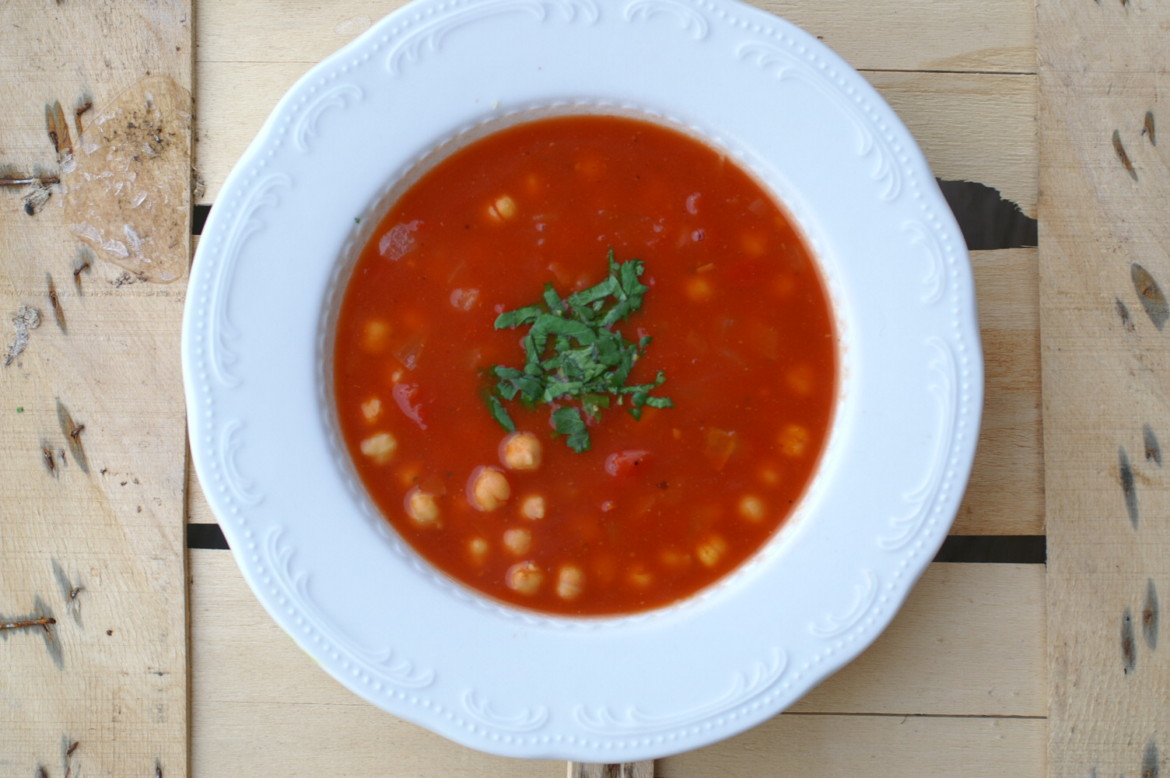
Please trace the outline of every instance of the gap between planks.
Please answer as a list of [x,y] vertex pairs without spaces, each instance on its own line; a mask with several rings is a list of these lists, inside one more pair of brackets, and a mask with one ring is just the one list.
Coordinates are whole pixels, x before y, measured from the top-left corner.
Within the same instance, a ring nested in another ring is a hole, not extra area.
[[[1035,215],[1038,196],[1036,121],[1036,78],[1032,76],[1001,76],[943,75],[914,72],[869,74],[869,79],[912,132],[937,177],[948,180],[975,181],[995,188],[1027,214]],[[230,63],[204,62],[199,65],[197,88],[201,114],[197,131],[196,168],[204,185],[197,201],[202,204],[214,202],[225,178],[280,97],[306,69],[306,65],[279,63]],[[250,83],[248,91],[233,88],[241,82]]]
[[[1044,533],[1044,481],[1042,443],[1037,250],[1025,248],[972,252],[985,360],[986,391],[980,437],[969,485],[950,533],[957,535],[1015,535],[1038,536]],[[215,523],[192,470],[189,474],[188,518],[193,523]]]
[[602,764],[569,762],[567,770],[567,778],[655,778],[655,764],[652,760],[627,763],[618,763]]
[[[826,778],[851,774],[890,775],[917,765],[924,775],[1038,775],[1043,763],[1046,701],[1043,565],[932,565],[892,624],[873,646],[795,705],[792,710],[730,740],[656,763],[657,777],[772,775],[770,765],[791,764],[801,778]],[[399,776],[564,776],[564,763],[515,761],[479,754],[385,713],[364,702],[321,671],[263,611],[227,552],[192,550],[191,559],[192,759],[196,775],[298,772],[305,774],[386,774],[391,764]],[[888,772],[861,769],[867,759],[888,767]],[[1003,765],[1020,767],[1018,772],[993,772],[1002,754]]]

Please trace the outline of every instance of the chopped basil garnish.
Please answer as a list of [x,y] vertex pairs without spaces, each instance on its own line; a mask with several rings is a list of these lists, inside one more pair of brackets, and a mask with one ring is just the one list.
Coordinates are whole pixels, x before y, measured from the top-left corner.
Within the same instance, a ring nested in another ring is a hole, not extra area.
[[488,395],[487,400],[488,405],[493,417],[507,431],[511,433],[516,431],[516,427],[499,398],[494,395]]
[[545,286],[541,303],[502,313],[495,322],[496,330],[526,326],[530,328],[523,341],[526,359],[522,368],[495,366],[491,372],[498,381],[486,401],[493,416],[509,433],[516,428],[502,401],[519,400],[531,408],[539,404],[556,404],[551,416],[554,428],[574,451],[582,452],[590,449],[588,423],[600,420],[602,410],[629,399],[629,412],[639,420],[643,407],[672,408],[671,399],[650,394],[665,382],[665,374],[660,370],[653,382],[625,385],[630,373],[651,342],[651,337],[643,336],[634,344],[613,327],[640,308],[648,287],[639,280],[644,271],[644,263],[637,259],[617,263],[611,248],[607,258],[609,277],[594,286],[562,298],[550,284]]

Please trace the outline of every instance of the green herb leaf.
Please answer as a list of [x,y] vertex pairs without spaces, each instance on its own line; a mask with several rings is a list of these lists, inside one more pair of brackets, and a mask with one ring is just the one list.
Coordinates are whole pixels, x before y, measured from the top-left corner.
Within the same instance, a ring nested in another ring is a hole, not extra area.
[[559,313],[563,307],[561,299],[555,289],[551,284],[546,284],[544,292],[542,296],[545,304],[550,312],[555,313]]
[[486,399],[493,418],[509,433],[516,431],[516,426],[507,411],[498,397],[494,395],[488,395]]
[[490,372],[498,379],[488,403],[493,416],[509,432],[516,428],[502,401],[520,400],[528,405],[557,403],[552,415],[553,427],[574,451],[582,452],[590,449],[588,422],[600,422],[601,411],[609,408],[614,397],[620,405],[625,395],[631,395],[630,413],[640,419],[643,407],[672,408],[670,398],[650,396],[666,379],[661,370],[654,381],[631,386],[625,385],[630,373],[651,342],[650,336],[641,336],[636,344],[629,341],[613,327],[641,308],[648,287],[639,280],[645,269],[641,259],[618,263],[611,248],[607,256],[608,276],[597,285],[562,298],[551,284],[545,286],[540,303],[500,314],[495,321],[496,330],[524,326],[531,328],[522,341],[526,357],[523,369],[496,365]]
[[532,324],[531,335],[535,340],[538,347],[544,344],[550,334],[566,338],[573,338],[584,344],[591,344],[597,341],[598,335],[595,329],[580,321],[563,318],[552,314],[543,314]]
[[570,308],[582,308],[603,300],[607,297],[612,295],[620,288],[617,278],[610,276],[604,281],[591,288],[575,293],[566,300]]
[[591,449],[591,442],[588,431],[578,408],[565,406],[557,409],[552,414],[554,428],[557,433],[567,436],[567,443],[577,454]]
[[494,324],[495,329],[511,328],[526,324],[530,324],[536,320],[543,312],[540,306],[533,305],[500,314]]

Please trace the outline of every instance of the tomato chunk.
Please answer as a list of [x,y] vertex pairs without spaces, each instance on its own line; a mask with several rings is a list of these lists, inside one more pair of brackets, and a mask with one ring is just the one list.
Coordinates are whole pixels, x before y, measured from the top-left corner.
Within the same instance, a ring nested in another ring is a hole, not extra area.
[[417,398],[419,388],[417,384],[409,383],[397,383],[392,390],[392,396],[400,410],[423,430],[428,428],[422,416],[421,403]]
[[650,451],[629,449],[610,454],[605,461],[605,470],[609,475],[617,477],[627,477],[632,476],[645,468],[651,458]]

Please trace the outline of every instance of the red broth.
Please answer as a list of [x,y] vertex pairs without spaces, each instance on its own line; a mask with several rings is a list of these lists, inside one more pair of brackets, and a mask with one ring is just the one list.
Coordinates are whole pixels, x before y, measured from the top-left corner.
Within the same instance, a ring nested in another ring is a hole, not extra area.
[[[343,297],[335,342],[335,395],[342,435],[365,489],[395,530],[437,569],[494,599],[543,612],[577,615],[628,614],[664,606],[694,594],[737,568],[775,534],[807,488],[828,437],[837,388],[836,342],[828,297],[807,245],[784,212],[757,183],[721,152],[669,127],[626,117],[582,115],[535,120],[489,134],[440,161],[394,203],[361,254]],[[493,365],[524,366],[523,329],[494,329],[498,314],[538,302],[547,283],[563,297],[603,280],[611,248],[618,262],[642,259],[646,289],[642,308],[614,326],[630,340],[653,337],[628,377],[632,384],[667,378],[653,394],[671,398],[673,408],[645,408],[640,420],[615,405],[588,427],[591,449],[578,454],[552,429],[549,406],[504,405],[522,433],[509,466],[503,447],[507,432],[488,410]]]

